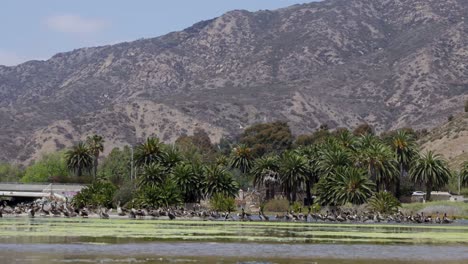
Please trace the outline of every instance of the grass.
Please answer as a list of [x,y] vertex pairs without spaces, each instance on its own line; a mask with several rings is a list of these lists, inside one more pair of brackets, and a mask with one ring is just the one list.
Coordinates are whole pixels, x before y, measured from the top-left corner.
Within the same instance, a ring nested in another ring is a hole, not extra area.
[[458,218],[468,218],[468,203],[459,202],[441,201],[433,201],[431,202],[421,203],[417,203],[403,204],[402,207],[403,211],[410,213],[423,212],[426,214],[435,216],[437,212],[440,212],[441,214],[446,213],[450,216],[454,216]]

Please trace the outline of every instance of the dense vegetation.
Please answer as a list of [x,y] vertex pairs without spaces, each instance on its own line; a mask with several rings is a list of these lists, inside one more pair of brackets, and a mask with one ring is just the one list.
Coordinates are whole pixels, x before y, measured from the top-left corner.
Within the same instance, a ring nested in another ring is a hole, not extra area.
[[[2,181],[42,182],[83,182],[92,183],[72,201],[79,206],[110,206],[119,203],[145,207],[164,207],[188,203],[198,203],[203,200],[211,200],[210,207],[222,210],[234,210],[234,198],[240,188],[254,188],[260,192],[264,203],[283,196],[291,206],[298,202],[317,205],[337,205],[369,203],[370,207],[382,212],[393,212],[400,204],[397,198],[410,195],[415,188],[423,188],[427,191],[426,199],[431,200],[431,190],[446,190],[448,182],[458,173],[449,171],[446,161],[440,156],[431,152],[420,153],[416,143],[418,134],[409,128],[376,135],[368,124],[362,124],[353,131],[345,129],[330,130],[325,125],[312,134],[293,137],[287,124],[283,122],[255,125],[246,129],[236,140],[224,139],[218,144],[212,144],[206,132],[199,129],[193,135],[180,137],[173,146],[165,144],[155,137],[149,137],[142,143],[134,147],[115,148],[103,159],[100,154],[104,151],[104,139],[96,134],[64,151],[46,155],[25,169],[7,164],[0,164],[0,176]],[[468,186],[468,162],[460,168],[459,175],[463,186]],[[266,204],[271,208],[277,207],[274,203]]]

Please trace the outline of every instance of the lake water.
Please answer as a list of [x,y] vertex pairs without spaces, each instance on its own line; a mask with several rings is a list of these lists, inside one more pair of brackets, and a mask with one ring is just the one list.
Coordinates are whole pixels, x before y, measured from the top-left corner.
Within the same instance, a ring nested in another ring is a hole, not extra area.
[[109,220],[93,219],[34,218],[0,218],[0,263],[150,263],[318,263],[322,264],[327,263],[440,263],[449,264],[468,263],[468,226],[462,225],[432,225],[428,226],[328,224],[282,223],[214,222],[144,220],[113,219]]

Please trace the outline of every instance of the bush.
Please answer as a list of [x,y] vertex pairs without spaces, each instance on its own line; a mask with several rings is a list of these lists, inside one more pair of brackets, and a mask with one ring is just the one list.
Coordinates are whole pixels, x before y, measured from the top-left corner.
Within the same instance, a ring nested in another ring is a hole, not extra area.
[[289,202],[285,199],[275,199],[268,201],[264,206],[264,210],[268,212],[284,212],[288,211],[289,207]]
[[143,186],[138,190],[136,200],[135,198],[135,203],[141,207],[150,208],[166,207],[180,205],[182,202],[182,197],[179,189],[177,185],[170,179],[166,179],[164,182],[158,185],[149,185]]
[[402,205],[400,203],[391,193],[387,192],[379,192],[374,195],[374,196],[370,198],[369,202],[369,206],[374,212],[378,212],[386,214],[389,214],[397,212],[399,207]]
[[126,181],[115,193],[113,199],[114,204],[117,204],[120,200],[121,205],[125,205],[132,201],[133,200],[135,195],[134,195],[136,190],[131,181]]
[[95,206],[93,207],[101,206],[108,207],[108,208],[112,207],[112,203],[114,195],[116,191],[116,187],[110,182],[96,181],[92,185],[88,186],[83,189],[72,199],[72,203],[75,207],[80,208],[88,206]]
[[297,202],[294,202],[291,206],[291,210],[295,212],[302,212],[303,205],[302,204],[302,203],[295,201]]
[[226,212],[231,212],[235,210],[235,202],[234,198],[223,195],[223,194],[218,193],[214,195],[213,195],[210,200],[210,206],[212,210]]

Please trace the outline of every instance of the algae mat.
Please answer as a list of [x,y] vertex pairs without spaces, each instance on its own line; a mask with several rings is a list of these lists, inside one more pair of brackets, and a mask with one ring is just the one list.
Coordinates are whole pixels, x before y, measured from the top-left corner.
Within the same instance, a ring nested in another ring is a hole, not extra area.
[[114,244],[164,241],[224,242],[286,243],[310,243],[371,244],[459,244],[468,245],[468,226],[444,225],[401,225],[335,224],[299,223],[259,222],[213,222],[191,221],[141,220],[113,219],[109,220],[98,219],[30,218],[2,218],[0,222],[0,243],[97,243]]

